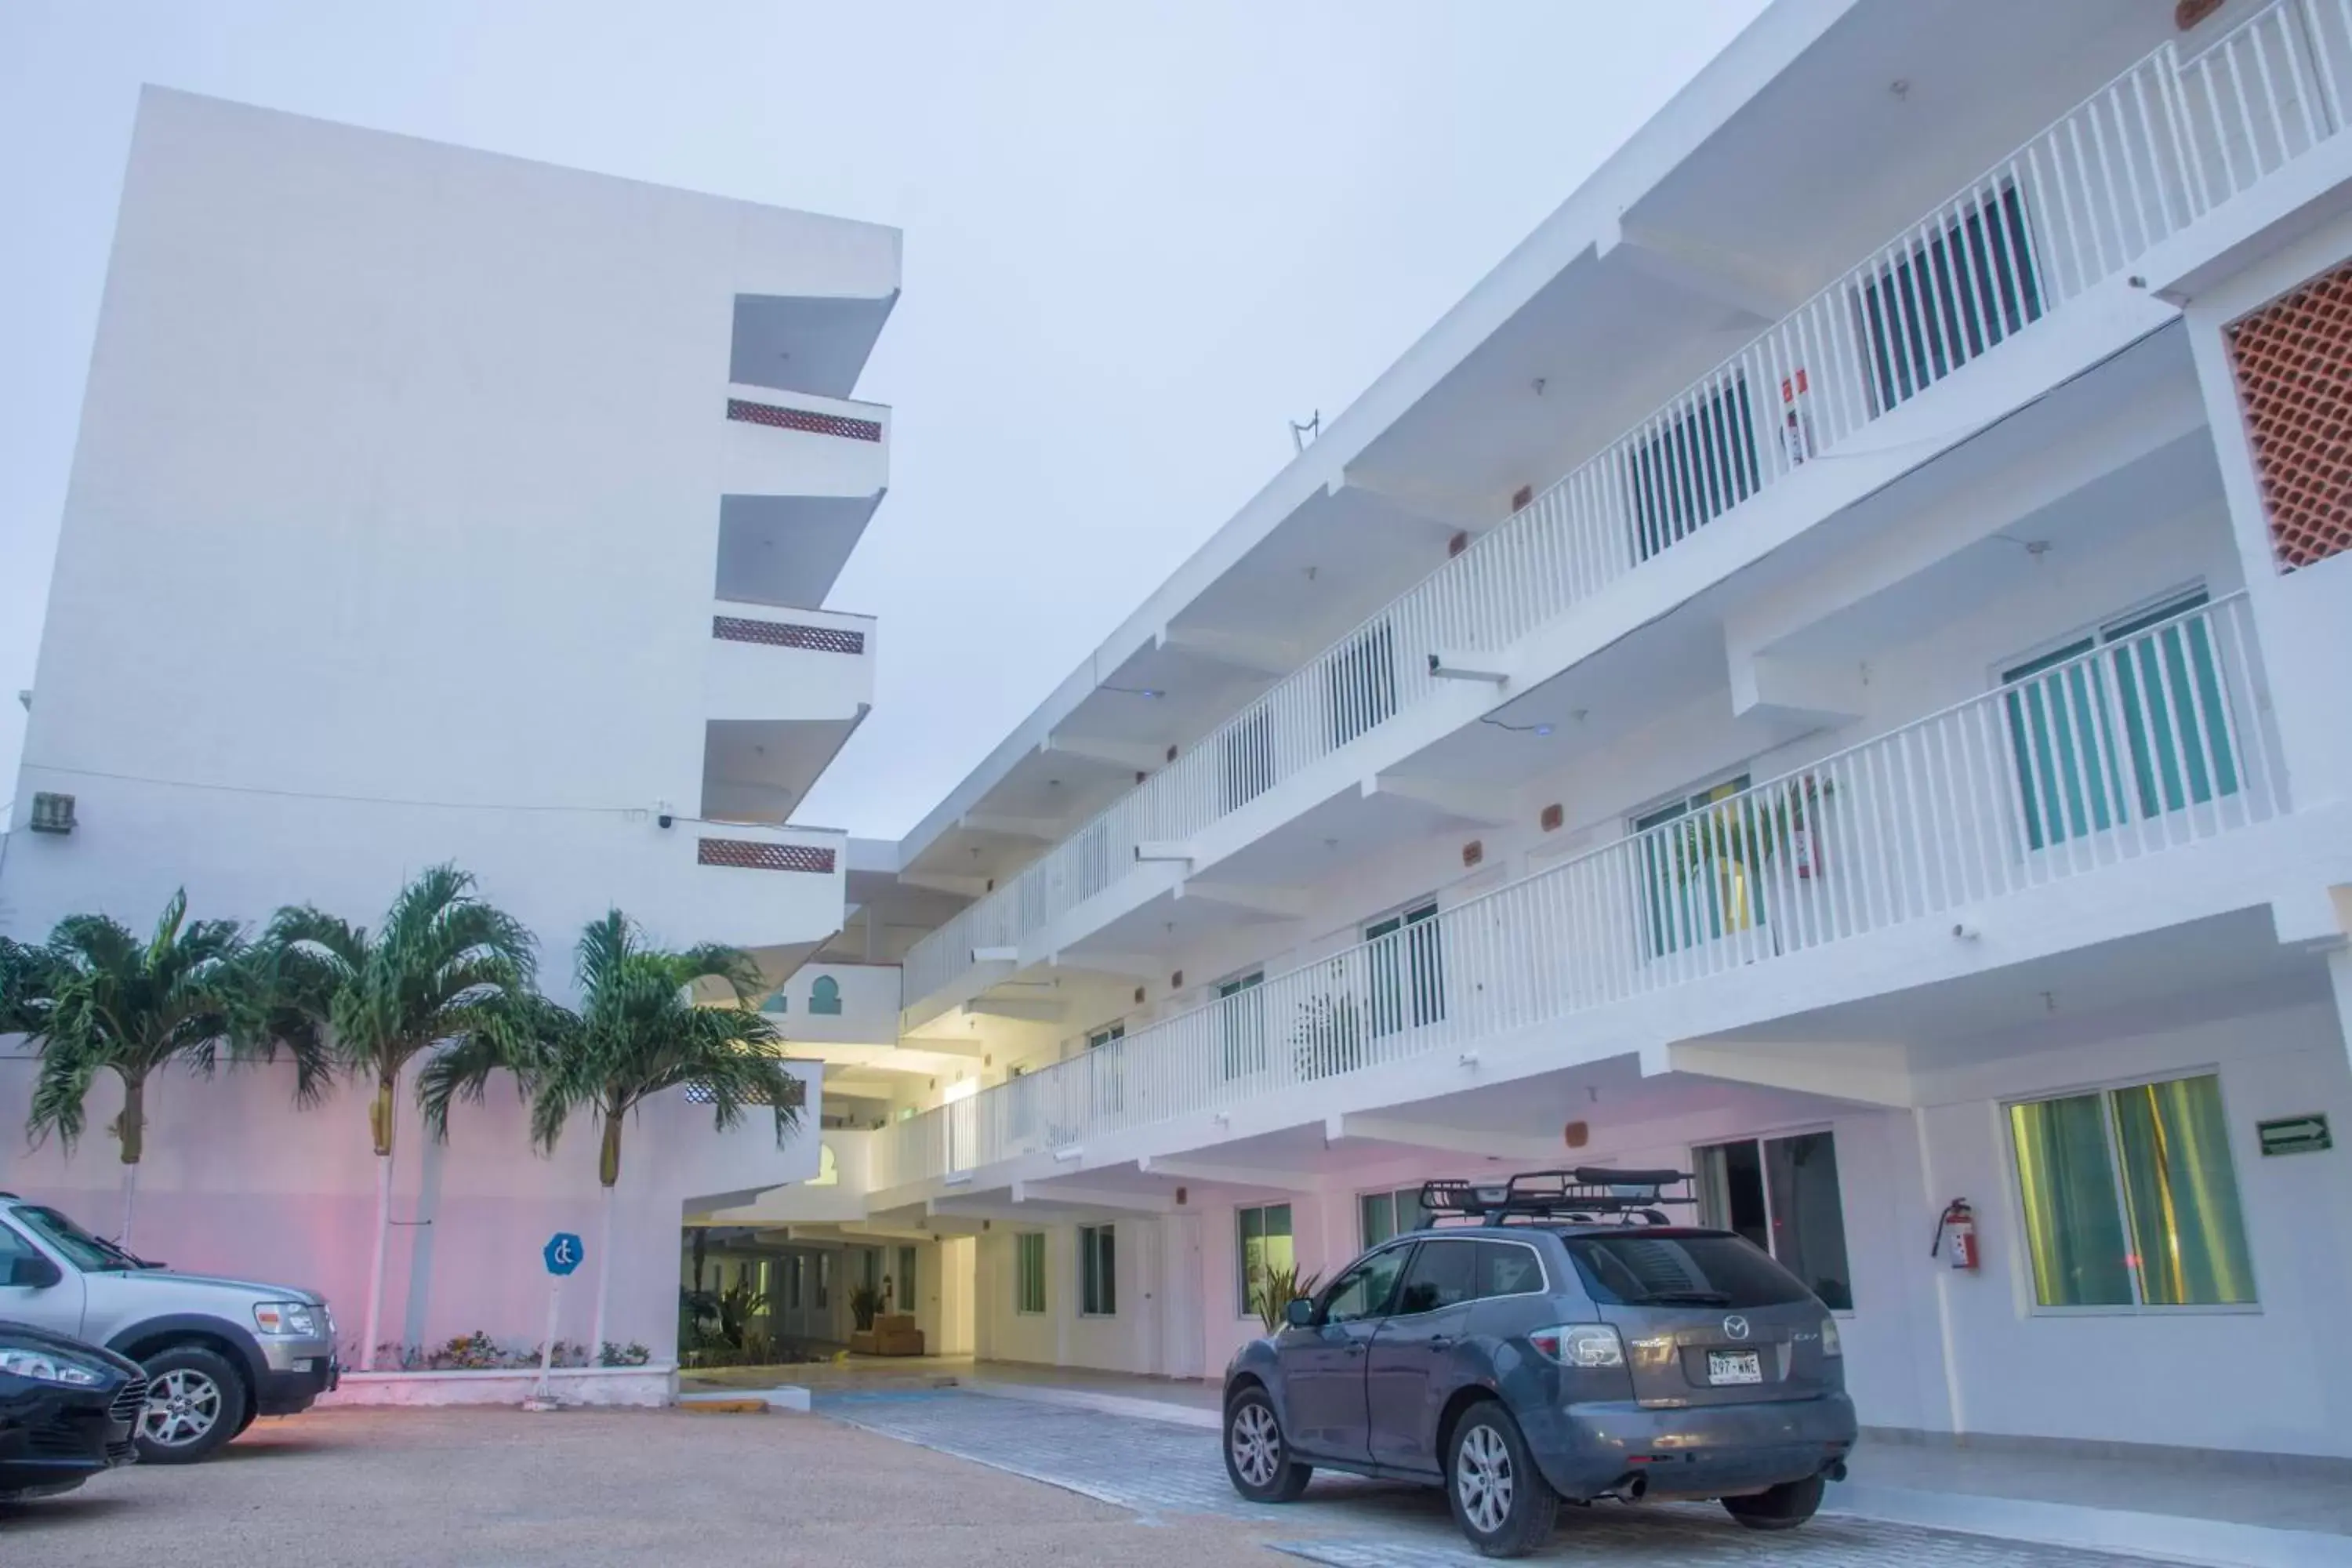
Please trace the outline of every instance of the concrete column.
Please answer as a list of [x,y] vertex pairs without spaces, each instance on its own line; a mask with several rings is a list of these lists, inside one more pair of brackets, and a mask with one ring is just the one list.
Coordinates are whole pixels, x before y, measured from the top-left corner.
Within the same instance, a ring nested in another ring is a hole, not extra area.
[[2341,672],[2352,659],[2352,555],[2338,555],[2292,573],[2280,572],[2226,338],[2230,324],[2352,257],[2352,219],[2340,219],[2252,262],[2231,276],[2200,283],[2198,294],[2184,306],[2185,322],[2255,621],[2275,728],[2284,754],[2289,791],[2297,810],[2352,795],[2352,730],[2342,723]]
[[2337,1022],[2348,1061],[2352,1061],[2352,946],[2338,946],[2327,955],[2328,970],[2336,1007]]

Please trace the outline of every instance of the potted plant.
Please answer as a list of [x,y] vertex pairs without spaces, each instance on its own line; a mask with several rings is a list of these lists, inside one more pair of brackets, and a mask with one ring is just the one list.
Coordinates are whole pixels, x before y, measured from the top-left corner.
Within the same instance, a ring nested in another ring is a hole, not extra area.
[[1297,1077],[1309,1079],[1351,1070],[1360,1065],[1365,1033],[1354,995],[1325,994],[1301,1002],[1290,1035]]
[[877,1287],[867,1284],[861,1284],[852,1289],[848,1300],[856,1331],[862,1332],[870,1332],[883,1304],[883,1298]]
[[1257,1313],[1268,1335],[1278,1333],[1285,1325],[1286,1310],[1292,1300],[1313,1297],[1320,1285],[1319,1272],[1301,1270],[1293,1265],[1268,1268],[1251,1300],[1251,1309]]

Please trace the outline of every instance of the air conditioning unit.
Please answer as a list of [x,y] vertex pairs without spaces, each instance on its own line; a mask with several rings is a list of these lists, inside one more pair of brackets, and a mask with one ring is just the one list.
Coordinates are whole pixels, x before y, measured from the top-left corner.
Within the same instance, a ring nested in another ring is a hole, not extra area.
[[74,795],[67,794],[38,792],[32,798],[29,829],[34,832],[63,835],[71,833],[76,826]]

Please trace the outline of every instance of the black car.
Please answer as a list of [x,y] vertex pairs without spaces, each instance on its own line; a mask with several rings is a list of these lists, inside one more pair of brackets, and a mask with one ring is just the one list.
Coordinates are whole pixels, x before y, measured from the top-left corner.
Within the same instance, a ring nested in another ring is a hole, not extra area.
[[1255,1501],[1296,1499],[1317,1466],[1444,1486],[1463,1531],[1486,1555],[1520,1555],[1544,1542],[1560,1501],[1719,1499],[1739,1523],[1761,1530],[1791,1529],[1811,1516],[1858,1436],[1835,1320],[1806,1285],[1734,1233],[1670,1223],[1659,1205],[1689,1202],[1684,1173],[1587,1169],[1525,1173],[1499,1185],[1428,1183],[1421,1202],[1441,1223],[1374,1247],[1312,1300],[1291,1301],[1283,1331],[1243,1347],[1225,1374],[1225,1464],[1235,1489]]
[[147,1401],[148,1380],[138,1363],[100,1347],[12,1322],[0,1321],[0,1503],[74,1490],[91,1476],[136,1460],[134,1430]]

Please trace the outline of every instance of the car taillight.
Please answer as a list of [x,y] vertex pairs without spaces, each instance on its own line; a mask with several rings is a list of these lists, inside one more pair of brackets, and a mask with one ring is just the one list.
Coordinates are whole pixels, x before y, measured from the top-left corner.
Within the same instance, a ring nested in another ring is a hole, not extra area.
[[1562,1365],[1578,1368],[1622,1367],[1625,1361],[1622,1342],[1617,1331],[1610,1325],[1561,1325],[1535,1331],[1528,1336],[1531,1344],[1544,1356]]
[[1822,1352],[1825,1357],[1843,1357],[1842,1342],[1839,1329],[1834,1318],[1824,1319],[1822,1332]]

